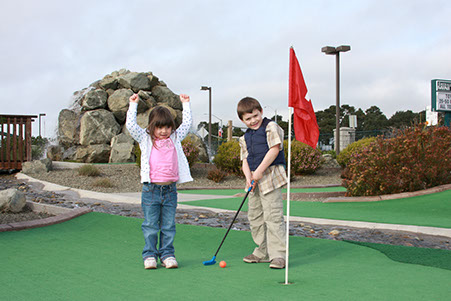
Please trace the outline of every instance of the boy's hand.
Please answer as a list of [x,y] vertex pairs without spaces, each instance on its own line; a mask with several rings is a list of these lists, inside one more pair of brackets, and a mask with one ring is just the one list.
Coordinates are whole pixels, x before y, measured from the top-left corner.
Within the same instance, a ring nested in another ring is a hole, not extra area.
[[257,170],[255,170],[252,174],[252,180],[255,180],[257,182],[262,179],[263,175],[263,173],[258,170],[258,167]]
[[139,98],[138,94],[134,93],[136,94],[132,94],[134,95],[130,96],[129,101],[133,103],[137,103],[139,102]]
[[252,187],[251,191],[252,193],[257,185],[257,181],[250,179],[252,180],[247,181],[249,180],[246,180],[246,187],[245,191],[247,192],[249,189],[249,187]]
[[190,101],[190,97],[188,95],[184,94],[180,94],[180,99],[182,103],[188,102]]

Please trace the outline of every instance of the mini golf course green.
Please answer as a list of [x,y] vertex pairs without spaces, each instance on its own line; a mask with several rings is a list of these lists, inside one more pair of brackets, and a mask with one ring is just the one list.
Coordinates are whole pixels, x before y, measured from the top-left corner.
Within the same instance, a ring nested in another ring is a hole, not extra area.
[[98,213],[90,213],[64,223],[47,227],[21,231],[0,233],[0,278],[1,300],[229,300],[448,300],[451,293],[451,252],[446,250],[424,249],[294,237],[290,238],[290,257],[289,280],[292,285],[282,285],[285,279],[285,270],[270,270],[267,264],[245,264],[241,258],[249,254],[254,246],[249,232],[231,231],[216,260],[227,260],[227,268],[202,265],[202,261],[211,260],[226,229],[183,225],[177,225],[176,255],[180,265],[179,269],[167,270],[160,267],[156,270],[144,270],[141,257],[143,242],[140,226],[143,220]]
[[[295,216],[343,220],[361,221],[382,223],[438,227],[451,228],[451,190],[441,192],[432,194],[401,199],[372,202],[327,203],[315,202],[304,202],[294,201],[290,202],[290,215]],[[240,198],[218,199],[185,202],[182,204],[189,205],[233,210],[237,210],[243,198],[239,197]],[[248,210],[246,204],[242,209],[244,211]]]
[[[178,190],[179,193],[190,194],[197,194],[218,195],[223,195],[230,196],[234,195],[238,193],[246,193],[244,186],[243,189],[186,189],[182,189]],[[345,192],[346,188],[339,186],[335,186],[331,187],[311,188],[293,188],[289,190],[293,193],[309,193],[316,192],[314,193],[323,192]],[[282,189],[282,193],[287,193],[287,189]]]

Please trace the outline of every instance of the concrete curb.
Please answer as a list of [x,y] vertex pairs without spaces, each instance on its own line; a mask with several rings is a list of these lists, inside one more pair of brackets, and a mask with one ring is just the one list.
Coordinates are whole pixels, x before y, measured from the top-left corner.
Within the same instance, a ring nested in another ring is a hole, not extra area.
[[376,196],[352,197],[338,197],[328,198],[322,202],[328,203],[335,202],[372,202],[385,200],[389,200],[405,198],[418,196],[430,194],[445,191],[451,189],[451,184],[447,184],[439,186],[419,191],[411,192],[407,192],[395,194]]
[[0,232],[17,231],[27,229],[49,226],[67,221],[90,212],[92,212],[92,210],[88,208],[81,208],[73,209],[44,204],[35,203],[33,202],[27,201],[27,205],[35,212],[44,212],[56,215],[51,217],[47,218],[29,221],[20,222],[5,224],[0,225]]

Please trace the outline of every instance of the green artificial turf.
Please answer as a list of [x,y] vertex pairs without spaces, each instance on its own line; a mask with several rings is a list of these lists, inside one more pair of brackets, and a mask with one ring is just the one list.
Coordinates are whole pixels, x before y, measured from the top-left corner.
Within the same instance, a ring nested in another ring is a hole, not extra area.
[[[344,220],[373,222],[382,223],[439,227],[451,228],[451,190],[441,192],[432,194],[401,199],[372,202],[323,203],[319,202],[304,202],[294,201],[290,202],[290,216],[296,216]],[[232,210],[237,210],[243,198],[232,198],[230,199],[222,199],[206,200],[185,202],[186,205],[209,207]],[[248,206],[244,205],[242,210],[246,211]]]
[[[232,196],[238,193],[243,193],[247,192],[243,189],[210,189],[206,190],[202,189],[203,190],[191,189],[186,190],[180,189],[178,191],[179,193],[190,194],[194,194],[217,195],[228,195]],[[344,192],[346,191],[345,187],[337,186],[335,187],[311,188],[294,188],[290,189],[292,193],[306,193],[335,192]],[[287,189],[282,189],[282,193],[287,193]]]
[[[15,232],[0,233],[0,279],[2,300],[229,300],[448,300],[451,293],[451,272],[439,264],[428,264],[428,258],[438,250],[424,249],[422,253],[415,254],[417,260],[408,260],[412,255],[411,248],[383,246],[383,253],[375,249],[348,242],[295,237],[290,238],[290,255],[289,278],[291,285],[282,285],[285,279],[285,270],[270,270],[267,264],[247,264],[242,261],[242,257],[249,254],[254,246],[249,232],[231,231],[216,260],[226,260],[228,264],[223,270],[219,265],[205,266],[201,262],[212,258],[226,230],[215,228],[178,225],[175,246],[180,269],[168,270],[160,267],[156,270],[144,270],[141,255],[143,240],[140,227],[142,220],[99,213],[90,213],[67,222],[47,227]],[[449,258],[450,251],[443,251],[441,257]],[[405,258],[407,263],[399,262],[398,258]],[[390,254],[396,254],[396,259],[391,259]]]

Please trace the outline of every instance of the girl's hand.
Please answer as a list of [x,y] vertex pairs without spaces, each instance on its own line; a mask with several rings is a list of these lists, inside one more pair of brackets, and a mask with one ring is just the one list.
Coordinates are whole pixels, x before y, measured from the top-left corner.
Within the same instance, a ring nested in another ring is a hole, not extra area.
[[138,94],[134,93],[136,94],[132,94],[134,95],[130,96],[129,101],[133,103],[137,103],[139,102],[139,98]]
[[180,99],[182,103],[188,102],[190,101],[190,97],[188,95],[184,94],[180,94]]

